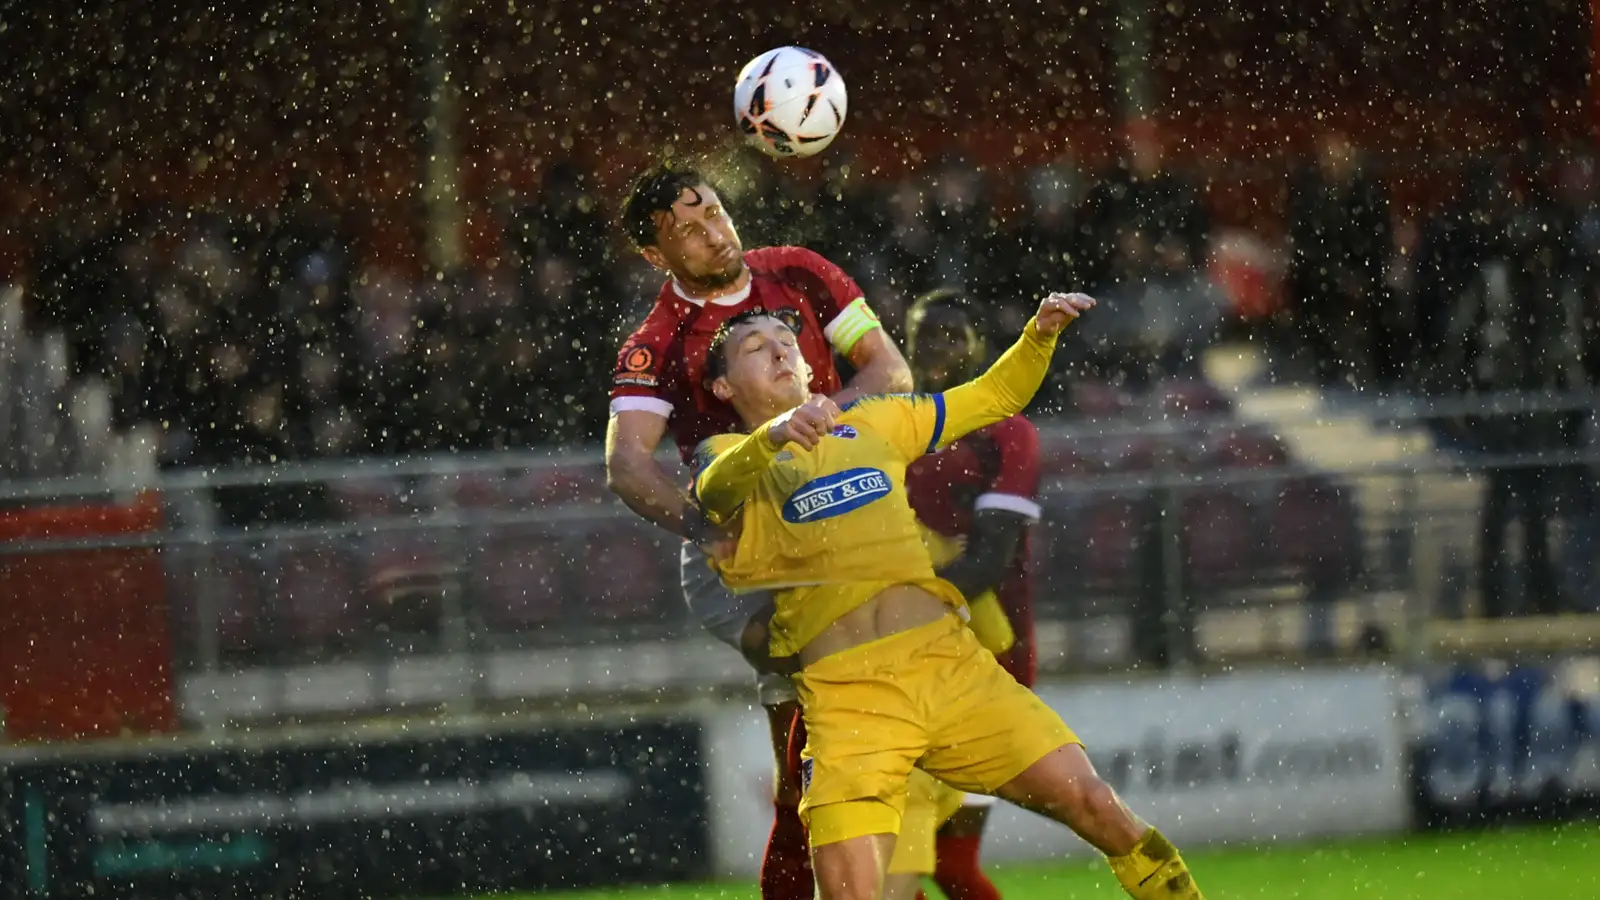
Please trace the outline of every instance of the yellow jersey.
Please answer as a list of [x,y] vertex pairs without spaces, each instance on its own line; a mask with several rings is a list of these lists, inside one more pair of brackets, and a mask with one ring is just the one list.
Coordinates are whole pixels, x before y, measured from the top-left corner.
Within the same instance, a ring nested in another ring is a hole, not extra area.
[[726,584],[735,591],[774,590],[776,610],[771,623],[771,654],[782,657],[798,652],[833,621],[886,588],[898,584],[920,585],[959,609],[964,600],[956,588],[938,577],[905,491],[905,469],[910,462],[979,429],[1022,412],[1047,374],[1056,339],[1041,335],[1031,320],[1020,339],[981,377],[940,394],[892,394],[863,397],[844,408],[831,433],[809,452],[796,445],[772,446],[766,424],[750,435],[717,435],[703,442],[695,457],[695,493],[702,510],[714,524],[730,524],[738,517],[738,547],[729,558],[713,564]]

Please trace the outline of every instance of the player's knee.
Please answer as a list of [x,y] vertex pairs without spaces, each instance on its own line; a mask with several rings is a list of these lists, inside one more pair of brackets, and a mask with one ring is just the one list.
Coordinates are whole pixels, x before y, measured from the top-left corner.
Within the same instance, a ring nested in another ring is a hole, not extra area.
[[881,890],[878,896],[883,900],[915,900],[920,890],[923,875],[918,873],[892,873],[884,876]]
[[814,874],[818,896],[823,900],[878,900],[882,892],[884,876],[876,866],[861,865],[859,861],[852,860],[841,865],[832,865],[825,855],[819,854],[814,860]]
[[818,894],[820,900],[878,900],[878,891],[872,887],[868,887],[858,890],[849,885],[835,887],[819,883]]
[[818,892],[821,900],[879,900],[881,893],[880,885],[875,881],[860,879],[831,883],[818,880]]
[[1122,806],[1112,787],[1098,777],[1091,776],[1080,780],[1084,782],[1081,788],[1083,806],[1099,817],[1115,816],[1121,814]]
[[1119,808],[1119,802],[1111,786],[1094,775],[1080,775],[1064,780],[1051,804],[1075,822],[1084,818],[1101,818],[1115,813]]
[[811,812],[811,837],[814,842],[812,859],[814,874],[819,896],[825,900],[874,900],[881,894],[886,865],[894,853],[895,841],[892,828],[833,840],[844,820],[860,826],[862,813],[872,814],[885,804],[867,803],[826,805]]

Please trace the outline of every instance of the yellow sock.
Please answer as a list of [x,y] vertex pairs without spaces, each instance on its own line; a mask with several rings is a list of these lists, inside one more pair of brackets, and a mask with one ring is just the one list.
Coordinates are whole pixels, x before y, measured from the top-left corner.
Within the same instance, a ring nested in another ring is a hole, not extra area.
[[1176,848],[1155,829],[1151,828],[1130,853],[1124,856],[1107,858],[1111,869],[1127,893],[1136,900],[1203,900],[1200,892]]

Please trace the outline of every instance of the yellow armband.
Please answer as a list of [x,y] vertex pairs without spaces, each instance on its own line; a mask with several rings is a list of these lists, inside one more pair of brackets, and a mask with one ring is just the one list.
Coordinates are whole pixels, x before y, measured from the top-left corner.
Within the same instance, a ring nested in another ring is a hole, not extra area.
[[858,342],[870,332],[882,327],[880,319],[869,307],[864,297],[858,297],[851,302],[830,322],[824,327],[824,336],[838,353],[847,356]]
[[1009,650],[1016,642],[1016,635],[1010,622],[999,602],[995,592],[989,591],[970,601],[968,605],[970,616],[968,623],[982,646],[997,655]]

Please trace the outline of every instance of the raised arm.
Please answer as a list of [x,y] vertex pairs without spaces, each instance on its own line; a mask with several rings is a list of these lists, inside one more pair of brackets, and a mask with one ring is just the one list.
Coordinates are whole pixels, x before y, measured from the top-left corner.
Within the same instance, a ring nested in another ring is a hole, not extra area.
[[789,272],[796,283],[801,284],[823,328],[824,335],[835,352],[848,359],[855,372],[849,383],[831,398],[841,407],[862,396],[908,392],[913,389],[912,375],[904,358],[869,305],[859,284],[835,264],[808,249],[796,247],[759,249],[766,264]]
[[868,395],[907,392],[912,390],[912,376],[907,362],[888,334],[880,327],[872,327],[854,343],[847,356],[856,372],[844,389],[831,397],[841,407],[857,398]]
[[1038,313],[1026,325],[1022,336],[980,377],[945,392],[942,396],[943,423],[936,431],[931,447],[946,445],[969,433],[1022,412],[1039,388],[1048,372],[1059,332],[1082,312],[1094,307],[1096,301],[1084,294],[1052,294],[1041,303]]

